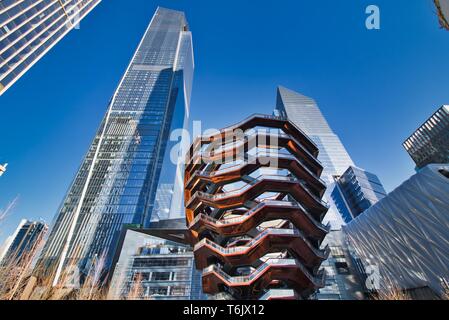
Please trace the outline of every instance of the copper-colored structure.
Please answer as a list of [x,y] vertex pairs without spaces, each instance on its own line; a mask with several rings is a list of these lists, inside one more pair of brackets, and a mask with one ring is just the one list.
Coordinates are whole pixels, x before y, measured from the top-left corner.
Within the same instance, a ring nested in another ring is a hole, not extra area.
[[190,241],[194,247],[196,267],[203,270],[203,291],[212,295],[224,294],[235,299],[305,299],[323,285],[323,274],[318,270],[322,261],[328,257],[329,249],[319,250],[321,243],[330,228],[321,224],[328,207],[321,199],[326,188],[325,183],[319,178],[323,169],[317,158],[319,149],[304,133],[289,121],[273,116],[255,115],[238,124],[211,135],[197,138],[190,149],[185,170],[185,193],[186,215]]

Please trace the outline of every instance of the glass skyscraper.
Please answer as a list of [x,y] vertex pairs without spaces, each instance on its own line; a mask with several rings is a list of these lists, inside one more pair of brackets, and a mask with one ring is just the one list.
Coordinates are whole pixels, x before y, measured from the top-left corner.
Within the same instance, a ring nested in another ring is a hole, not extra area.
[[440,108],[423,124],[402,144],[416,164],[416,168],[420,169],[429,164],[438,163],[449,163],[449,105],[445,105]]
[[0,96],[11,86],[30,68],[83,19],[102,0],[2,0],[0,3]]
[[350,167],[355,165],[339,138],[332,130],[319,108],[315,100],[281,86],[277,89],[277,100],[275,114],[287,118],[308,135],[319,148],[318,158],[324,169],[320,178],[326,182],[327,188],[323,198],[329,205],[329,209],[323,221],[330,224],[331,230],[320,246],[324,247],[328,245],[331,250],[330,257],[321,264],[326,273],[326,285],[316,295],[317,299],[347,300],[358,299],[363,299],[363,288],[359,284],[359,279],[357,271],[350,258],[344,237],[341,230],[345,222],[332,196],[332,192],[336,187],[336,180]]
[[0,252],[0,265],[7,265],[11,263],[20,264],[23,259],[30,259],[27,255],[35,253],[48,228],[44,222],[36,221],[30,221],[22,219],[13,235],[6,240],[3,252]]
[[318,159],[322,164],[324,169],[321,178],[327,183],[327,190],[323,198],[331,205],[323,223],[329,222],[334,229],[340,229],[344,223],[331,196],[331,193],[335,185],[334,177],[342,175],[350,166],[354,166],[353,162],[338,136],[333,132],[314,99],[310,98],[288,89],[280,86],[277,91],[276,113],[287,118],[295,124],[309,136],[315,143],[318,147],[320,151]]
[[340,178],[336,179],[336,186],[331,195],[346,224],[348,223],[358,216],[370,207],[386,196],[386,192],[377,176],[360,168],[350,166]]
[[[163,216],[158,210],[170,209],[170,213],[164,212],[164,217],[175,218],[184,216],[182,201],[183,179],[181,165],[169,158],[179,141],[171,141],[171,133],[187,127],[194,64],[193,59],[192,37],[184,13],[158,7],[110,103],[105,116],[78,172],[63,202],[54,224],[38,265],[46,268],[57,267],[53,284],[57,283],[64,266],[75,263],[83,274],[97,256],[105,256],[105,269],[109,270],[122,228],[126,225],[141,227],[148,226],[154,217]],[[167,185],[171,185],[170,197],[158,196],[158,205],[154,205],[158,188],[163,185],[163,192],[167,193]]]

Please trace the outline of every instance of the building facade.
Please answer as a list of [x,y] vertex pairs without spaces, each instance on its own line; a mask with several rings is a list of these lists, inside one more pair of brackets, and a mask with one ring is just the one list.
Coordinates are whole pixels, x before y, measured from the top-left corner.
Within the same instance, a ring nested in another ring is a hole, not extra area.
[[193,252],[190,246],[146,234],[142,231],[130,229],[126,231],[125,237],[120,251],[120,255],[115,268],[107,298],[118,300],[122,299],[177,300],[204,300],[208,298],[202,293],[201,282],[201,274],[195,268]]
[[63,0],[59,1],[47,0],[25,0],[21,1],[13,0],[4,0],[0,2],[0,96],[10,87],[29,69],[39,60],[70,31],[77,26],[84,17],[99,4],[101,0]]
[[449,105],[445,105],[440,108],[421,126],[402,144],[416,164],[417,171],[429,164],[436,163],[449,163]]
[[428,287],[441,296],[447,293],[443,284],[449,282],[449,241],[449,165],[435,164],[424,168],[357,218],[343,228],[352,246],[366,268],[378,271],[372,277],[377,283],[374,289],[387,291],[391,287],[402,289],[412,289]]
[[105,256],[105,271],[110,268],[119,236],[124,225],[149,226],[153,216],[161,215],[153,211],[158,186],[170,184],[173,190],[169,205],[165,204],[163,208],[170,206],[170,217],[183,217],[182,192],[183,177],[181,165],[172,159],[173,149],[178,143],[177,137],[171,141],[171,132],[187,127],[194,64],[193,59],[192,37],[184,13],[158,7],[133,57],[110,102],[105,116],[57,215],[38,265],[48,269],[56,268],[54,284],[56,284],[66,263],[76,264],[82,273],[87,273],[86,269],[98,255]]
[[345,172],[342,176],[336,179],[335,187],[331,194],[333,201],[336,205],[345,223],[348,223],[358,216],[374,204],[386,196],[386,192],[378,177],[375,175],[359,168],[351,166]]
[[366,275],[365,270],[360,265],[358,257],[352,251],[345,234],[342,230],[331,230],[323,242],[323,245],[329,247],[330,254],[327,260],[323,262],[322,267],[325,272],[325,283],[323,288],[316,294],[316,298],[320,300],[365,300],[367,292],[365,285]]
[[[348,268],[349,274],[339,272],[338,261],[333,256],[333,252],[346,251],[345,243],[341,241],[339,236],[341,229],[345,222],[332,195],[336,187],[336,180],[350,167],[355,165],[338,136],[334,133],[318,106],[315,100],[294,91],[280,86],[277,91],[277,97],[276,108],[274,113],[280,116],[285,117],[291,121],[314,141],[319,149],[319,154],[318,159],[323,167],[323,172],[321,177],[328,186],[323,198],[329,205],[329,209],[323,223],[328,223],[330,227],[331,231],[322,244],[322,247],[328,246],[334,250],[331,253],[330,258],[323,263],[323,267],[326,271],[326,278],[325,287],[316,294],[316,299],[351,299],[359,296],[359,291],[358,286],[350,285],[349,278],[356,279],[356,275],[353,268]],[[342,256],[336,257],[341,260]],[[346,263],[350,265],[349,259]]]
[[323,200],[328,202],[330,207],[323,223],[329,222],[333,229],[340,229],[344,222],[331,195],[335,185],[335,177],[341,176],[350,166],[354,166],[353,162],[338,136],[333,132],[314,99],[305,96],[289,89],[279,86],[277,92],[276,113],[281,116],[286,117],[309,136],[318,147],[320,151],[318,158],[324,168],[321,178],[327,183],[327,190]]
[[34,254],[38,248],[40,243],[43,239],[48,229],[47,225],[45,223],[37,221],[34,222],[23,219],[19,224],[13,235],[7,239],[2,253],[0,253],[0,264],[6,265],[13,262],[15,265],[19,265],[23,260],[28,259],[28,260],[32,259]]

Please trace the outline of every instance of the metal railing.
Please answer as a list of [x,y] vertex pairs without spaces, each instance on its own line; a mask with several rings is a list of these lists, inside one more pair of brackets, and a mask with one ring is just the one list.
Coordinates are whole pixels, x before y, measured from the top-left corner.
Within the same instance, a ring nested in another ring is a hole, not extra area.
[[188,228],[190,228],[201,220],[209,222],[215,225],[221,225],[223,226],[240,223],[248,219],[252,216],[256,214],[259,210],[266,206],[271,206],[290,207],[292,211],[297,209],[301,210],[316,227],[323,231],[327,233],[330,229],[330,225],[324,226],[321,223],[317,222],[307,210],[297,203],[284,201],[269,200],[258,204],[254,207],[249,210],[242,215],[238,217],[227,219],[217,219],[213,218],[208,215],[203,213],[199,214],[194,218]]
[[206,198],[211,201],[215,201],[242,194],[247,190],[260,183],[266,180],[272,180],[281,181],[292,182],[300,184],[307,193],[317,202],[327,209],[329,208],[328,203],[312,193],[308,188],[307,184],[303,181],[294,177],[283,176],[277,175],[266,175],[262,174],[246,185],[240,188],[233,190],[217,194],[211,194],[204,192],[200,191],[196,192],[187,205],[194,201],[196,197],[201,197]]
[[212,265],[208,267],[203,270],[203,277],[209,273],[215,273],[220,277],[227,282],[234,284],[241,284],[250,282],[259,276],[269,268],[276,267],[298,267],[301,271],[308,279],[312,284],[318,287],[322,287],[324,283],[324,271],[320,271],[317,277],[313,276],[301,263],[294,259],[271,259],[262,264],[249,275],[241,276],[231,276],[228,274],[217,265]]
[[197,243],[194,247],[194,251],[195,251],[204,246],[209,246],[215,249],[221,253],[221,254],[226,255],[237,253],[243,253],[248,249],[257,245],[263,238],[276,235],[279,236],[290,236],[300,238],[309,248],[316,256],[322,259],[326,259],[330,253],[330,249],[328,245],[322,250],[315,248],[299,230],[291,229],[277,229],[267,228],[250,241],[247,245],[243,246],[233,247],[223,247],[210,240],[206,238]]

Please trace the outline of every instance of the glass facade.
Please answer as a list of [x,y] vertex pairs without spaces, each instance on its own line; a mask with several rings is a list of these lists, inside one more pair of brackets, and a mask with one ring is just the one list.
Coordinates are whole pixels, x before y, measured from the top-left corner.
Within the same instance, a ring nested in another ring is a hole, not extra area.
[[101,0],[4,0],[0,2],[0,96],[12,85],[48,51],[82,20]]
[[[180,164],[171,161],[170,156],[179,141],[170,141],[170,134],[177,129],[182,129],[187,127],[193,69],[193,57],[192,38],[184,13],[162,8],[158,8],[145,33],[130,64],[112,98],[106,114],[83,162],[65,198],[54,223],[48,240],[41,256],[41,262],[47,269],[51,266],[57,266],[54,284],[57,282],[63,268],[69,261],[78,265],[81,272],[87,272],[86,268],[96,256],[106,256],[105,269],[109,269],[122,227],[130,224],[140,226],[149,225],[153,215],[159,216],[152,211],[160,209],[160,205],[154,206],[158,187],[162,185],[165,190],[168,183],[173,189],[169,205],[164,202],[163,207],[170,207],[169,217],[184,217],[182,198],[183,175]],[[167,198],[159,196],[159,202]]]
[[[318,159],[324,168],[321,178],[328,186],[323,198],[329,205],[329,209],[322,223],[329,223],[331,230],[330,234],[326,237],[321,245],[323,248],[328,245],[331,249],[330,257],[321,265],[326,272],[326,284],[316,295],[316,299],[362,299],[360,287],[356,282],[358,278],[354,268],[350,268],[351,262],[347,254],[338,254],[338,252],[347,252],[345,243],[341,238],[341,229],[345,222],[332,195],[336,185],[336,178],[340,176],[350,167],[355,165],[339,138],[333,131],[324,117],[315,100],[283,87],[278,87],[277,94],[277,100],[275,114],[286,117],[295,124],[313,140],[319,149]],[[341,272],[343,261],[346,266],[345,272]]]
[[42,240],[44,236],[48,229],[46,224],[42,222],[33,222],[25,219],[21,221],[14,234],[8,239],[4,249],[0,256],[0,260],[1,264],[6,264],[11,262],[12,260],[14,264],[19,264],[23,257],[27,255],[27,253],[32,253],[36,249],[36,245],[38,241]]
[[336,186],[332,192],[332,197],[345,222],[347,224],[371,206],[386,196],[386,192],[377,176],[362,169],[355,167],[349,167],[341,177],[336,180]]
[[445,105],[439,109],[420,127],[404,142],[403,146],[415,162],[418,170],[429,164],[436,163],[449,163],[449,105]]
[[335,185],[334,177],[342,175],[350,166],[354,166],[353,162],[339,138],[332,130],[320,110],[315,100],[283,87],[278,87],[277,95],[276,112],[280,115],[286,117],[295,124],[309,136],[319,148],[319,154],[318,159],[322,164],[324,169],[321,178],[327,183],[327,190],[324,196],[325,201],[329,203],[330,207],[323,223],[329,222],[333,229],[340,229],[344,222],[332,198],[331,193]]
[[195,270],[193,250],[188,246],[131,230],[127,230],[124,242],[111,284],[108,296],[111,299],[140,299],[163,300],[201,300],[206,299],[201,287],[201,273]]
[[359,269],[358,262],[353,254],[343,231],[339,230],[333,230],[328,234],[323,242],[323,245],[329,245],[330,250],[330,254],[327,260],[323,262],[322,266],[326,274],[325,287],[319,290],[315,297],[320,300],[363,300],[365,297],[365,288],[363,284],[364,280],[364,270]]

